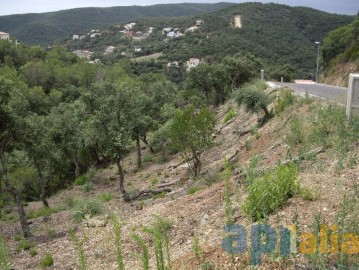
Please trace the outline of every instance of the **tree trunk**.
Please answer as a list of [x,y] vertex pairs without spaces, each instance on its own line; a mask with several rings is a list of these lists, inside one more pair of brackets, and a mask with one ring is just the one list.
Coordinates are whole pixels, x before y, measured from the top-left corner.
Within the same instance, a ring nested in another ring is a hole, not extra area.
[[97,149],[94,147],[92,147],[91,150],[92,155],[96,162],[97,167],[99,164],[100,166],[100,158],[99,158]]
[[17,191],[14,187],[12,187],[9,181],[8,176],[7,165],[5,155],[4,147],[3,143],[1,144],[0,155],[2,166],[2,177],[4,182],[5,188],[6,191],[9,192],[13,199],[16,205],[17,209],[20,219],[21,226],[24,236],[24,237],[28,237],[32,236],[29,225],[27,219],[25,211],[22,204],[21,203],[20,197]]
[[73,161],[75,165],[75,178],[78,178],[80,175],[80,166],[78,161],[76,157],[75,158],[74,156]]
[[119,182],[121,195],[122,193],[124,197],[124,201],[126,202],[130,201],[130,199],[129,195],[126,191],[124,185],[124,175],[121,163],[121,158],[118,158],[116,161],[117,166],[119,171]]
[[38,176],[40,180],[40,198],[43,204],[46,208],[49,208],[49,206],[48,202],[46,198],[46,181],[43,176],[40,166],[37,159],[35,157],[34,159],[34,163],[37,170]]
[[140,136],[137,136],[136,139],[137,156],[137,167],[139,170],[142,166],[141,157],[141,151],[140,140]]
[[146,145],[147,146],[149,147],[151,153],[154,153],[154,151],[152,147],[148,145],[150,144],[148,143],[146,133],[141,139]]
[[200,156],[195,155],[194,158],[194,172],[195,176],[197,176],[201,170],[201,163],[199,157]]
[[266,118],[270,118],[270,114],[266,106],[262,106],[262,108],[265,113]]

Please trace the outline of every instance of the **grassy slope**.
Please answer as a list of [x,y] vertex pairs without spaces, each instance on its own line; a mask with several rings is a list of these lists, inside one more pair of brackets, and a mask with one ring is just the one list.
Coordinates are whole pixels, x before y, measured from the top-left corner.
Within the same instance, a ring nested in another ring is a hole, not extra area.
[[[316,101],[311,104],[297,103],[278,115],[252,135],[238,136],[238,131],[257,124],[257,115],[251,115],[239,109],[236,118],[217,135],[215,146],[203,154],[203,175],[196,181],[186,178],[186,166],[181,166],[174,170],[169,169],[169,165],[179,162],[178,157],[174,156],[166,163],[158,163],[159,156],[152,156],[153,160],[145,163],[141,171],[135,170],[136,156],[134,151],[126,160],[126,185],[128,190],[150,188],[154,178],[168,182],[181,179],[179,184],[171,187],[174,192],[162,198],[152,199],[126,204],[118,197],[118,182],[109,179],[116,173],[115,167],[110,167],[99,173],[94,184],[94,191],[87,193],[78,186],[50,198],[51,206],[62,204],[67,197],[93,198],[104,192],[112,194],[113,200],[103,203],[106,213],[115,213],[123,223],[123,246],[126,269],[142,269],[138,261],[130,256],[130,252],[140,252],[130,237],[131,229],[152,223],[154,213],[168,219],[174,224],[170,236],[172,257],[174,261],[173,269],[198,269],[203,262],[208,261],[222,269],[253,269],[248,264],[249,260],[248,253],[232,257],[222,251],[220,245],[224,236],[223,229],[226,220],[225,211],[223,175],[217,172],[224,162],[224,157],[231,154],[238,149],[240,153],[234,167],[245,169],[254,155],[261,156],[258,167],[272,167],[287,157],[290,136],[297,135],[296,131],[290,131],[295,123],[293,114],[300,115],[301,119],[312,119],[319,107],[328,105],[323,101]],[[299,196],[290,199],[278,213],[269,216],[269,224],[276,226],[277,219],[281,225],[293,224],[296,216],[301,229],[306,232],[312,231],[308,226],[314,222],[314,217],[319,212],[329,223],[334,223],[335,214],[339,211],[343,196],[352,194],[354,189],[353,184],[359,178],[359,171],[357,166],[344,165],[345,169],[338,167],[339,162],[344,160],[333,151],[333,146],[323,154],[309,158],[301,163],[298,178],[302,186],[316,192],[320,197],[313,201],[308,201]],[[56,269],[66,269],[74,266],[78,258],[64,230],[74,226],[70,211],[66,210],[52,215],[50,220],[45,224],[40,217],[33,220],[32,228],[39,228],[34,232],[37,237],[32,240],[36,245],[39,255],[33,258],[26,252],[14,253],[14,263],[21,269],[28,267],[36,269],[40,257],[49,252],[54,255]],[[112,226],[108,220],[105,226],[86,227],[87,221],[79,227],[78,233],[79,237],[86,237],[85,248],[89,269],[115,269],[115,256]],[[235,221],[239,224],[250,224],[241,209],[247,193],[243,178],[232,175],[232,199]],[[13,240],[18,231],[14,223],[2,223],[0,231],[6,238],[12,252],[18,243]],[[261,269],[290,269],[288,260],[281,260],[274,254],[264,259],[264,264]],[[232,101],[217,109],[217,126],[222,126],[222,120],[229,108],[235,107]],[[194,235],[199,235],[201,255],[200,259],[195,258],[193,250]],[[192,186],[201,186],[200,191],[188,196],[186,190]],[[200,221],[205,214],[209,216],[207,225],[201,225]],[[30,203],[29,208],[41,208],[41,202]],[[349,151],[348,155],[359,154],[357,147]],[[304,255],[296,258],[297,263],[305,263]],[[306,134],[312,132],[305,124],[302,133]],[[244,141],[250,141],[249,147],[245,147]],[[359,213],[350,212],[353,218]],[[146,149],[144,155],[151,155]],[[293,155],[298,151],[295,147]]]

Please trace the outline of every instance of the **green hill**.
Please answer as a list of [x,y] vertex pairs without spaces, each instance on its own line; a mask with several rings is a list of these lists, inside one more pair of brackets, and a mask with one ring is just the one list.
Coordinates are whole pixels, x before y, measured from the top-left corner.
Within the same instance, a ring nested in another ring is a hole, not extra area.
[[[69,41],[65,44],[71,49],[87,49],[100,53],[95,56],[100,59],[105,47],[110,45],[118,47],[121,52],[126,51],[127,55],[134,57],[163,52],[162,59],[166,61],[179,61],[184,62],[193,56],[204,60],[208,63],[217,62],[227,55],[242,54],[252,54],[261,59],[266,67],[289,64],[296,70],[299,77],[310,78],[310,73],[315,72],[317,48],[315,41],[322,41],[329,32],[351,22],[355,16],[331,14],[310,8],[300,7],[292,7],[278,4],[242,3],[212,13],[176,18],[143,18],[138,20],[134,31],[146,31],[150,25],[157,30],[148,38],[142,41],[121,38],[118,29],[107,29],[103,31],[103,36],[95,39],[88,38],[81,41]],[[165,27],[179,28],[185,35],[181,37],[169,39],[161,31]],[[193,32],[184,32],[188,27],[193,26],[196,19],[202,19],[206,21],[202,27]],[[237,14],[241,17],[242,28],[234,27],[234,18]],[[134,52],[130,50],[135,45],[143,47],[142,52]],[[113,61],[122,57],[118,52],[118,58],[111,55]]]
[[324,40],[322,51],[322,57],[325,73],[325,82],[328,83],[342,86],[346,86],[348,82],[349,73],[358,72],[359,68],[359,16],[353,22],[347,25],[331,31]]
[[216,11],[227,7],[233,5],[229,3],[205,4],[198,4],[185,3],[181,4],[168,4],[148,6],[130,6],[103,8],[82,8],[37,14],[28,14],[0,16],[0,31],[9,32],[12,36],[29,45],[45,45],[63,40],[73,34],[80,32],[101,28],[118,23],[123,23],[145,17],[163,17],[184,16],[204,13]]

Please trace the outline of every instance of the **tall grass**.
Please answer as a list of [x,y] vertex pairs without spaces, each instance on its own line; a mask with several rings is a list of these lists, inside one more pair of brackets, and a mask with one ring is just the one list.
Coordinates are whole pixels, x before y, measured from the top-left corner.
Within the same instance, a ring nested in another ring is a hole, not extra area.
[[112,215],[112,219],[113,227],[115,235],[115,244],[116,258],[119,270],[124,270],[125,268],[123,260],[122,250],[121,243],[121,226],[119,221],[115,215]]
[[10,264],[9,259],[8,261],[9,255],[8,250],[5,244],[5,242],[2,236],[0,234],[0,269],[7,270],[9,270],[10,269],[9,264]]
[[140,247],[142,251],[142,254],[140,255],[133,253],[132,254],[132,255],[140,260],[141,260],[143,267],[144,270],[149,270],[149,253],[148,248],[145,241],[144,240],[140,235],[134,232],[132,232],[131,236],[137,243]]
[[79,239],[74,232],[70,230],[69,233],[70,236],[73,242],[78,253],[79,267],[80,270],[86,270],[87,268],[86,258],[83,246],[84,242]]

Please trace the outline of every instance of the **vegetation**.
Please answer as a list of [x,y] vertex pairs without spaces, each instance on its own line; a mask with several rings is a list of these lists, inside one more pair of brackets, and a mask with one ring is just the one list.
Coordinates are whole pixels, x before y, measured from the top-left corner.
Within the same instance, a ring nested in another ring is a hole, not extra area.
[[79,265],[79,269],[82,270],[86,270],[87,268],[87,266],[85,254],[83,246],[84,245],[84,241],[82,241],[76,236],[75,232],[74,232],[70,230],[69,233],[70,236],[75,246],[75,248],[78,253]]
[[0,265],[1,269],[8,270],[10,269],[9,260],[8,261],[9,255],[8,250],[5,244],[5,242],[2,236],[0,234]]
[[266,174],[261,178],[255,179],[249,187],[249,194],[243,206],[243,209],[246,215],[254,221],[263,219],[264,218],[273,212],[281,208],[287,201],[291,197],[298,192],[298,183],[296,182],[297,172],[297,167],[293,164],[288,165],[290,166],[281,165],[275,169],[275,171],[271,174]]
[[44,269],[49,267],[53,265],[54,262],[53,257],[50,253],[47,253],[40,261],[40,267]]
[[185,160],[191,165],[190,167],[194,174],[194,175],[198,175],[201,169],[201,163],[200,158],[203,151],[212,145],[213,141],[212,135],[215,123],[214,115],[207,107],[203,107],[198,111],[195,110],[194,106],[189,106],[182,111],[178,111],[173,120],[170,133],[170,137],[173,145],[183,154]]

